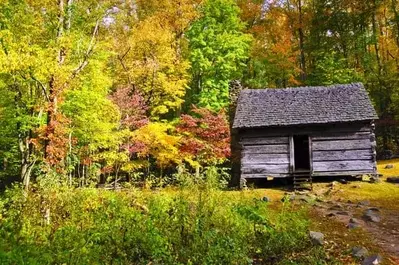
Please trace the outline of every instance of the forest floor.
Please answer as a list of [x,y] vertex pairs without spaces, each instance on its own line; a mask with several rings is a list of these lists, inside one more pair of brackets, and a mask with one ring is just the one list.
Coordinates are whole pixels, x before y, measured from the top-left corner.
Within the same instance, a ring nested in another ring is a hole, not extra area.
[[[383,264],[399,264],[399,184],[393,184],[386,182],[386,177],[399,176],[399,159],[394,160],[382,161],[378,162],[378,171],[382,176],[379,183],[371,183],[366,179],[342,181],[339,177],[334,181],[315,182],[313,186],[313,191],[295,202],[299,208],[307,208],[312,222],[310,227],[315,231],[319,231],[325,234],[325,247],[328,253],[345,264],[360,264],[351,257],[351,248],[356,247],[365,247],[370,254],[380,254],[383,258]],[[277,185],[264,189],[253,189],[257,197],[266,196],[272,200],[271,207],[279,207],[281,199],[288,192],[285,188]],[[379,218],[378,222],[365,221],[364,213],[370,211]],[[355,229],[347,228],[352,220],[355,224]],[[389,169],[384,168],[389,164],[394,166]]]

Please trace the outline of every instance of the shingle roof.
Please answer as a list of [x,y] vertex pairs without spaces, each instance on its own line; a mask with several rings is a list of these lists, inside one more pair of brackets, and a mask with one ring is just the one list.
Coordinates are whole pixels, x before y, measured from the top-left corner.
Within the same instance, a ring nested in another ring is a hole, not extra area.
[[374,109],[366,91],[361,83],[355,83],[344,85],[336,85],[324,87],[304,87],[277,89],[245,89],[241,91],[238,99],[236,113],[234,121],[233,128],[246,128],[276,126],[301,125],[306,124],[317,124],[343,122],[362,121],[378,119],[375,109]]

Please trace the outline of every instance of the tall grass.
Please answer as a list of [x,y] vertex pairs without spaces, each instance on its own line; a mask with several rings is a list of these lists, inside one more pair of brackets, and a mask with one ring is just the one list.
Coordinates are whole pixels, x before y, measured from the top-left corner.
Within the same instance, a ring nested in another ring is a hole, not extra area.
[[308,223],[304,213],[288,211],[285,205],[281,211],[270,211],[267,203],[256,199],[250,202],[239,198],[233,200],[218,188],[218,171],[209,171],[195,182],[173,190],[150,191],[133,189],[121,192],[117,192],[94,189],[70,189],[66,188],[48,189],[37,189],[26,194],[18,187],[7,190],[0,200],[0,264],[275,264],[286,261],[295,253],[311,249],[307,235]]

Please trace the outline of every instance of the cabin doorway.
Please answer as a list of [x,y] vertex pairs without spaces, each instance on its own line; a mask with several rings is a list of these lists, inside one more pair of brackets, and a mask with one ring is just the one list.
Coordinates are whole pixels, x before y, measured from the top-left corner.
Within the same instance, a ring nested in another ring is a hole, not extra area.
[[295,135],[294,137],[293,135],[294,149],[294,171],[297,172],[305,172],[310,171],[310,159],[309,140],[309,136],[307,135]]

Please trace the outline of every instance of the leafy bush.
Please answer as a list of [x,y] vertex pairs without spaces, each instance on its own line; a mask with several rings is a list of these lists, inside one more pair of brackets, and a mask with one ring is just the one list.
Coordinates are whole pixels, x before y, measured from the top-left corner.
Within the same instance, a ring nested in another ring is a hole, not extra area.
[[19,186],[6,191],[0,201],[0,264],[234,264],[269,264],[283,261],[293,253],[308,248],[307,229],[307,222],[303,213],[297,213],[286,210],[289,205],[285,205],[281,211],[270,210],[266,202],[241,198],[233,198],[228,192],[215,189],[210,178],[216,172],[208,172],[208,177],[196,184],[177,190],[164,189],[159,191],[133,190],[117,192],[95,189],[37,189],[25,194]]

